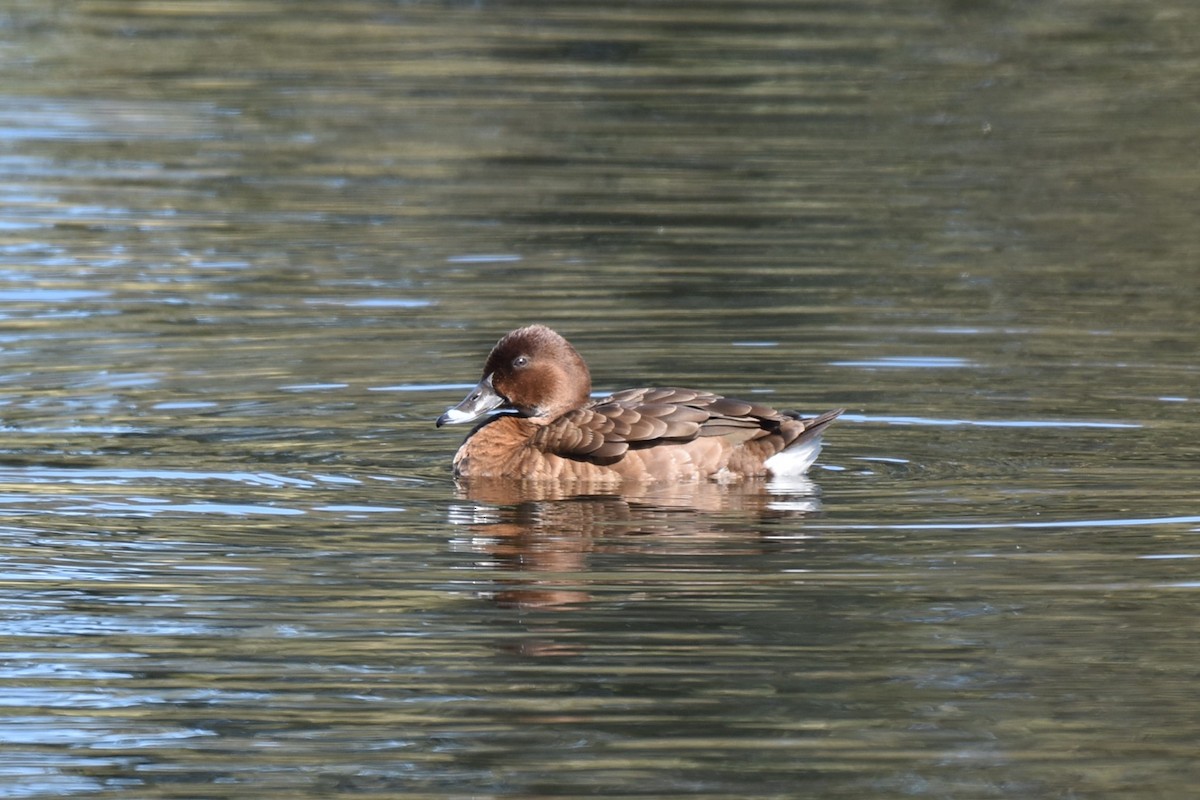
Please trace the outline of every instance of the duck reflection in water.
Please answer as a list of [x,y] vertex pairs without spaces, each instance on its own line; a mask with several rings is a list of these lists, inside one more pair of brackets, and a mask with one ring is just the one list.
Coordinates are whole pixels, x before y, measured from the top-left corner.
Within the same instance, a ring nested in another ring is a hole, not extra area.
[[796,521],[818,514],[821,509],[816,485],[804,478],[786,482],[752,479],[733,486],[706,482],[638,487],[636,493],[611,489],[581,494],[578,487],[535,487],[520,481],[475,481],[459,484],[461,503],[451,508],[450,521],[460,526],[464,535],[456,538],[456,545],[477,555],[476,566],[491,578],[480,594],[505,607],[566,609],[616,594],[622,600],[636,599],[638,593],[612,585],[612,576],[602,577],[594,573],[594,559],[633,553],[671,557],[672,570],[688,571],[681,559],[759,554],[783,547],[794,547]]
[[586,363],[565,339],[547,327],[535,325],[513,331],[501,339],[488,356],[481,380],[465,399],[438,419],[437,425],[480,422],[459,449],[453,461],[460,494],[467,502],[451,516],[470,531],[469,546],[488,555],[487,567],[521,572],[523,577],[501,580],[491,595],[497,603],[515,606],[563,607],[591,601],[588,554],[637,548],[648,533],[690,552],[739,543],[757,550],[768,542],[759,532],[771,519],[803,517],[818,510],[816,487],[804,475],[819,453],[823,430],[843,412],[840,408],[812,418],[697,390],[674,388],[631,389],[591,402],[591,381]]

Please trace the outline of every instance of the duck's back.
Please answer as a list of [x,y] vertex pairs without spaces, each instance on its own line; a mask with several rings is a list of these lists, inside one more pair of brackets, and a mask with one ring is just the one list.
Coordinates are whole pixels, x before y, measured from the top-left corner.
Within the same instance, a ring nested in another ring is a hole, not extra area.
[[619,473],[625,479],[668,480],[722,477],[740,478],[767,474],[766,460],[803,441],[815,441],[823,428],[841,413],[841,409],[809,420],[759,404],[702,391],[675,387],[628,389],[566,414],[539,429],[530,440],[531,446],[545,454],[584,462],[592,466],[571,471]]

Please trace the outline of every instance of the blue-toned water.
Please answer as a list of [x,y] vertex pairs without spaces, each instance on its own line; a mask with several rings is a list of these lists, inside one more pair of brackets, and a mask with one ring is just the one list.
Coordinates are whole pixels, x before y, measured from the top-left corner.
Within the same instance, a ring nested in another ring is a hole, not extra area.
[[[220,3],[13,2],[0,19],[0,797],[1188,798],[1195,794],[1200,533],[1195,422],[1200,392],[1194,98],[1198,11],[1161,2],[616,4],[230,2]],[[661,486],[597,495],[456,487],[448,463],[464,432],[432,425],[478,378],[485,352],[508,329],[537,320],[560,329],[589,360],[597,393],[650,383],[695,386],[811,413],[847,406],[807,480]]]

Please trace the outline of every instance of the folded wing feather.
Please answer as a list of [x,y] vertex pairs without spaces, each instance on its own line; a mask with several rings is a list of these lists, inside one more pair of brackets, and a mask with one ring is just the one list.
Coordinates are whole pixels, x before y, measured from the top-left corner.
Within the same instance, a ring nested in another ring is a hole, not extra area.
[[668,387],[629,390],[617,393],[593,405],[570,412],[542,429],[533,437],[533,445],[544,451],[572,458],[605,459],[622,456],[631,446],[646,446],[658,440],[688,441],[697,437],[724,436],[743,441],[776,431],[784,417],[772,409],[745,401],[722,397],[708,392]]

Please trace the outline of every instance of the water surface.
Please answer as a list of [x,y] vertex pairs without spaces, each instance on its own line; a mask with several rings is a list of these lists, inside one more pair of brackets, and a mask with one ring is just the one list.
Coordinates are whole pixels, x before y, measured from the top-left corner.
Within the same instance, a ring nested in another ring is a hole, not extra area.
[[[11,797],[1192,797],[1197,780],[1197,500],[1198,296],[1195,156],[1196,10],[1170,2],[613,4],[321,2],[128,3],[15,3],[0,14],[0,546],[0,795]],[[813,413],[846,405],[808,482],[652,487],[608,495],[470,493],[453,485],[448,464],[462,432],[431,424],[475,382],[487,348],[508,329],[535,320],[560,328],[589,359],[598,392],[649,383],[693,385]]]

